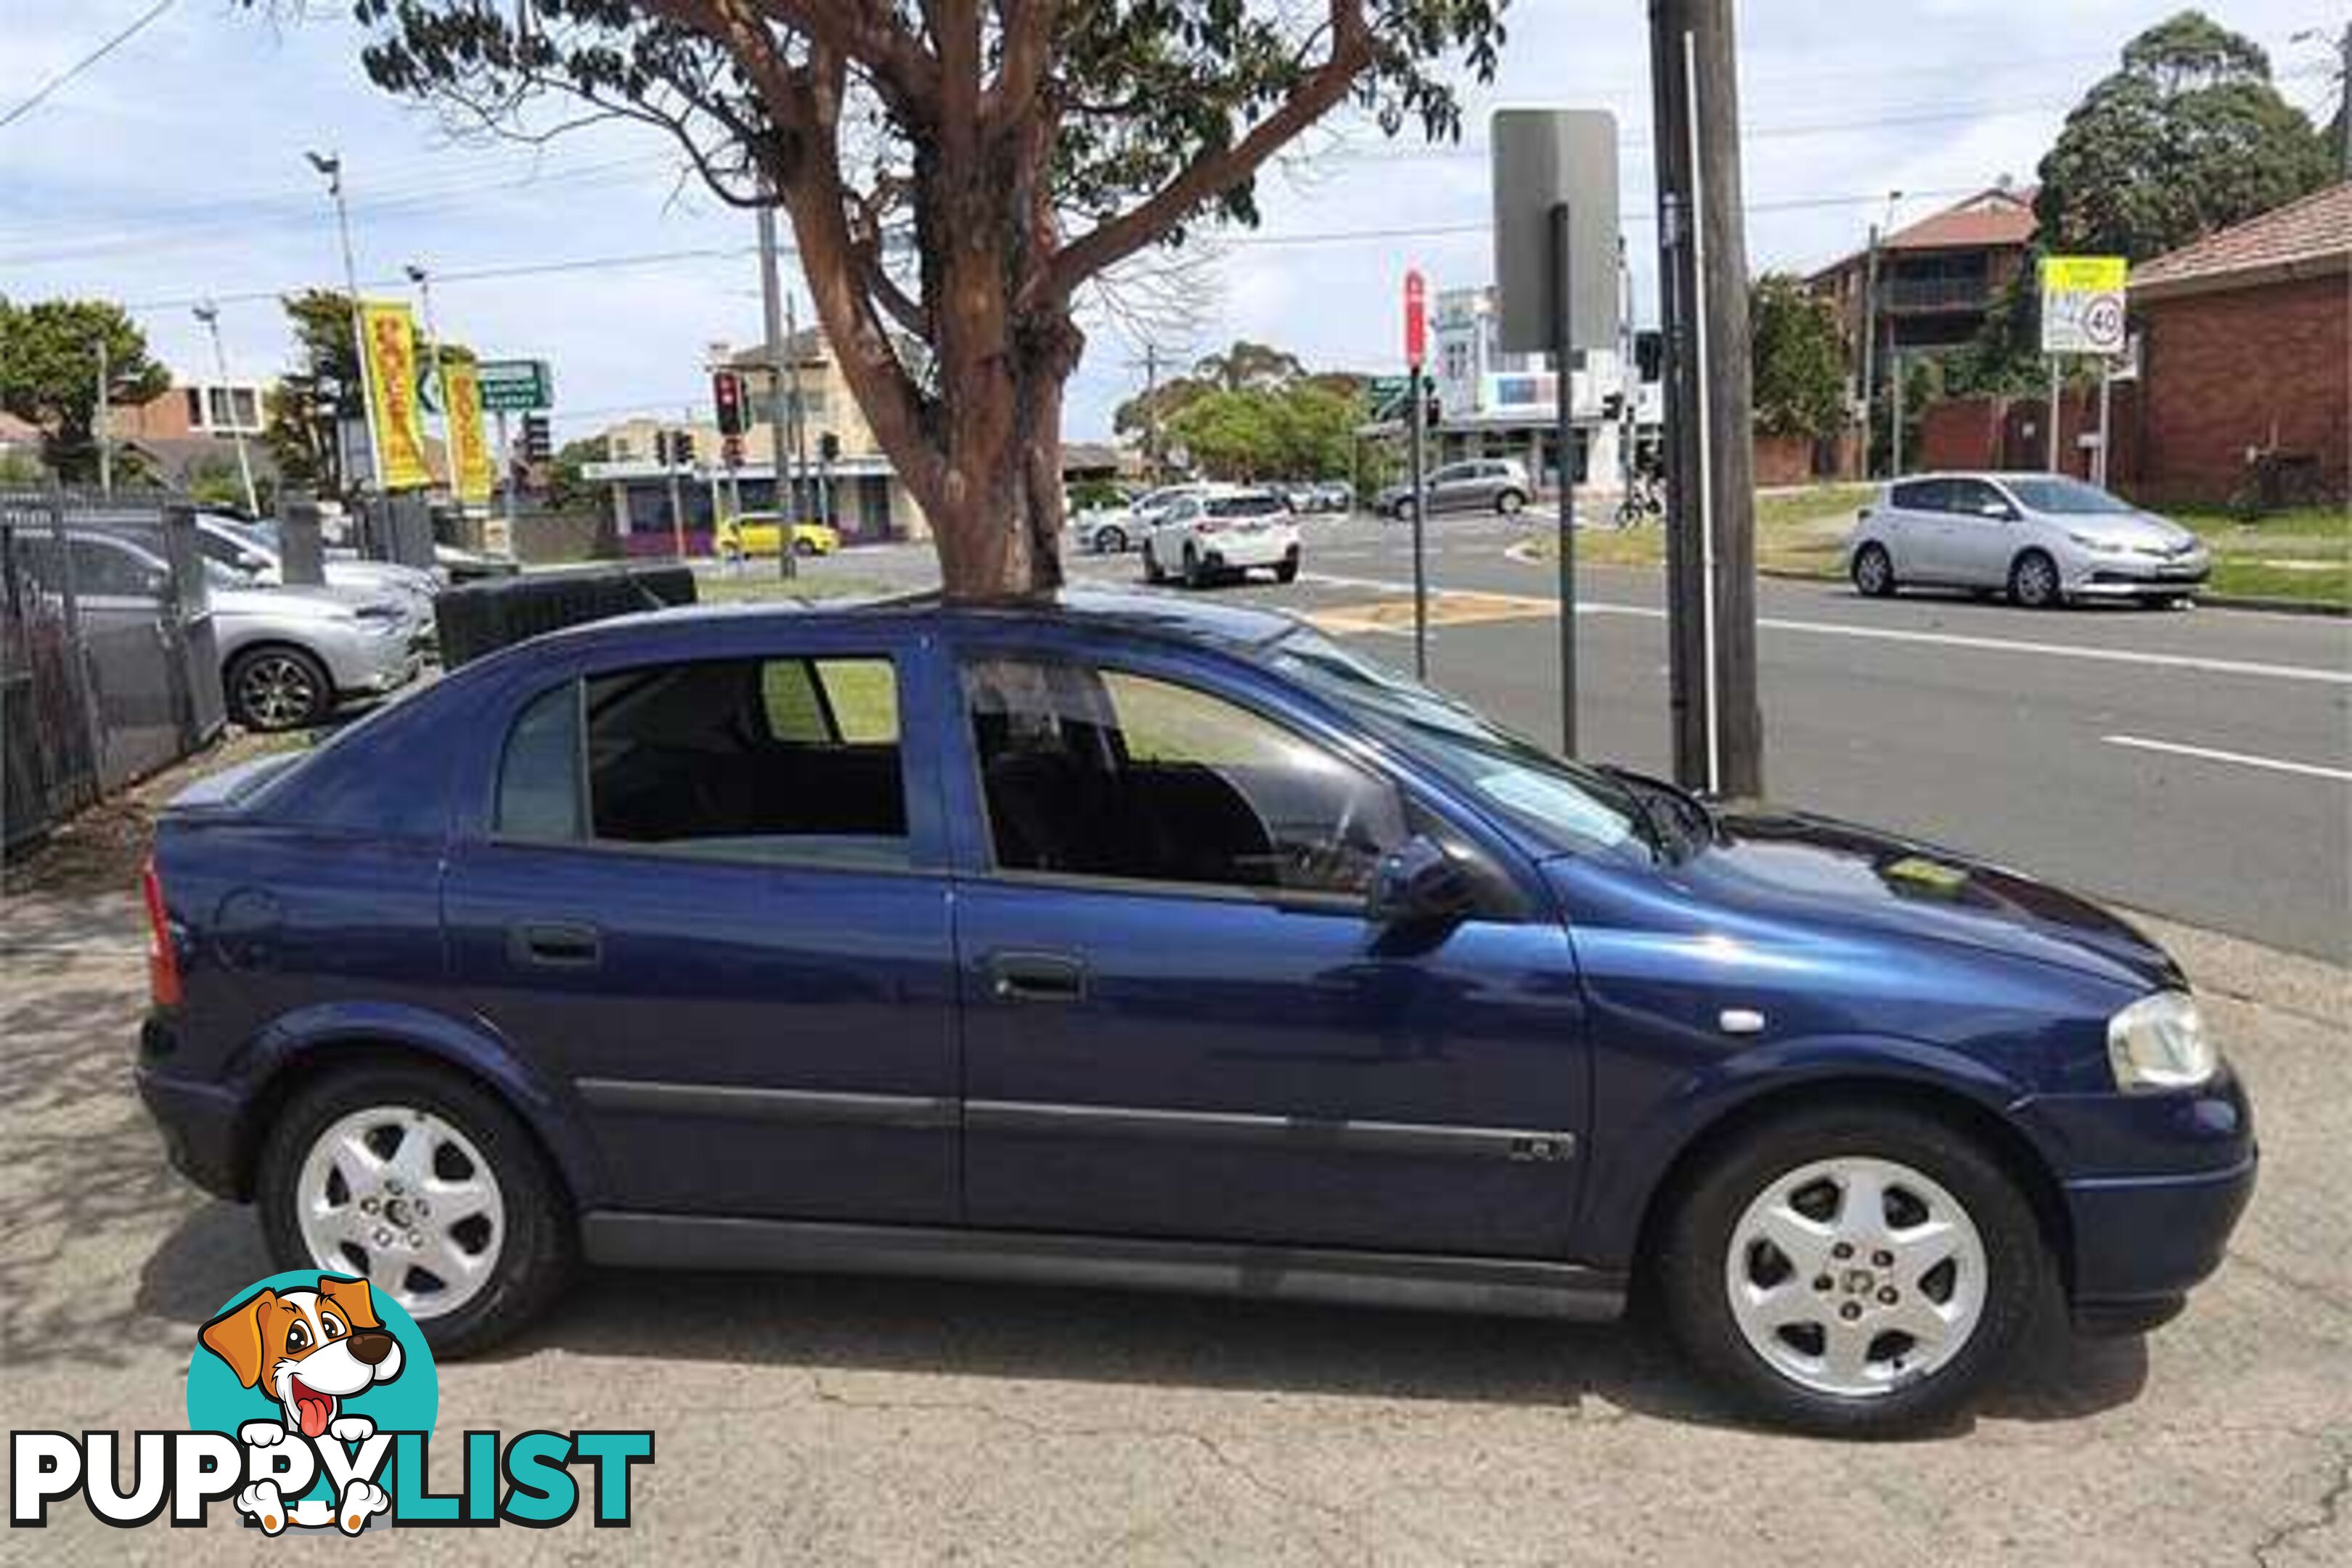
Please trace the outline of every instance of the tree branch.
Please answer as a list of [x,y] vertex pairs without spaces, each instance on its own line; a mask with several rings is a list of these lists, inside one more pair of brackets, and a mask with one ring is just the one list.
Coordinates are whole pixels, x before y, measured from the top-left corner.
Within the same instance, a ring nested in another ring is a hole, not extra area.
[[[1169,231],[1204,202],[1246,179],[1286,144],[1338,104],[1374,58],[1374,43],[1365,19],[1363,0],[1330,0],[1330,47],[1323,61],[1305,76],[1286,99],[1237,142],[1202,154],[1152,195],[1120,216],[1106,220],[1062,248],[1024,293],[1066,300],[1081,282],[1137,251]],[[1024,306],[1043,301],[1024,298]]]

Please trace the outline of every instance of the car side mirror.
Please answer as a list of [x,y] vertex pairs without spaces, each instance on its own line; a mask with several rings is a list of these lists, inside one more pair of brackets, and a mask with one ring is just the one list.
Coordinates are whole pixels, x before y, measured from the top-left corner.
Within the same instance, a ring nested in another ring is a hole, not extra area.
[[1997,500],[1990,500],[1980,503],[1979,510],[1981,515],[1998,521],[2015,521],[2019,515],[2014,509],[2003,502]]
[[1475,890],[1465,868],[1436,842],[1424,835],[1415,835],[1381,858],[1375,868],[1367,897],[1367,917],[1376,922],[1392,925],[1440,922],[1466,915],[1475,904]]

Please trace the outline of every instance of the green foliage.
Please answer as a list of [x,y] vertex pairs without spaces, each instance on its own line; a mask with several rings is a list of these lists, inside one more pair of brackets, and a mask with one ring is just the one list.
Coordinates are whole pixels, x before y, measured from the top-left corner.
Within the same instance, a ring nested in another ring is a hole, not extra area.
[[2121,68],[2096,84],[2071,113],[2056,143],[2042,162],[2036,208],[2043,245],[2057,253],[2119,254],[2137,262],[2319,189],[2333,178],[2334,161],[2319,132],[2273,86],[2268,58],[2258,46],[2191,9],[2150,27],[2124,47]]
[[341,472],[337,429],[339,417],[360,417],[364,407],[351,322],[350,296],[340,291],[314,289],[285,298],[282,302],[296,341],[296,364],[267,395],[264,441],[286,486],[309,489],[320,496],[349,500]]
[[[1148,460],[1162,461],[1170,446],[1190,446],[1197,461],[1201,448],[1179,435],[1179,418],[1197,403],[1219,394],[1280,393],[1311,389],[1356,410],[1360,408],[1365,384],[1363,377],[1346,372],[1308,372],[1297,355],[1267,344],[1237,339],[1227,350],[1199,358],[1190,372],[1123,401],[1114,411],[1114,430],[1139,438]],[[1275,466],[1264,471],[1286,479],[1307,473],[1307,469],[1282,470],[1270,447],[1258,456]],[[1213,428],[1231,422],[1239,405],[1226,404],[1214,417],[1204,416]],[[1343,446],[1336,474],[1346,472],[1346,451]],[[1302,449],[1286,454],[1283,460],[1308,455]],[[1316,477],[1332,476],[1335,470],[1318,468]],[[1153,439],[1155,414],[1160,435],[1157,448]],[[1286,399],[1277,399],[1265,406],[1288,405]]]
[[1360,400],[1301,382],[1283,386],[1211,390],[1190,401],[1168,424],[1170,438],[1187,450],[1195,465],[1211,478],[1240,481],[1322,479],[1348,474],[1353,430],[1363,416]]
[[38,461],[26,453],[14,450],[0,452],[0,488],[28,488],[46,484],[47,473]]
[[1801,279],[1786,272],[1767,272],[1752,284],[1749,306],[1753,350],[1753,402],[1756,428],[1769,434],[1819,439],[1832,435],[1847,422],[1843,337],[1832,304],[1810,291]]
[[97,478],[99,466],[95,430],[100,342],[105,345],[110,404],[136,405],[159,396],[172,384],[168,370],[149,357],[144,335],[119,305],[100,300],[55,300],[17,306],[0,297],[0,409],[44,428],[43,461],[66,483],[86,483]]
[[583,471],[585,464],[607,459],[606,441],[601,437],[578,438],[562,444],[553,454],[550,465],[547,491],[548,505],[560,510],[594,499],[598,488],[585,480]]
[[1126,493],[1116,480],[1097,478],[1086,478],[1072,481],[1067,487],[1068,506],[1074,510],[1118,507],[1125,502]]

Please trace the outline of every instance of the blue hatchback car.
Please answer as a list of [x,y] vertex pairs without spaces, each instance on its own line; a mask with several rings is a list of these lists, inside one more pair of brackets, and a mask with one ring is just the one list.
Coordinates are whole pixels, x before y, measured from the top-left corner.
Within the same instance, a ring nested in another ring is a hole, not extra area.
[[160,826],[147,888],[155,941],[138,1079],[180,1169],[207,1190],[254,1202],[278,1263],[362,1273],[457,1352],[523,1323],[576,1262],[978,1275],[1587,1318],[1617,1315],[1638,1286],[1697,1363],[1763,1415],[1815,1430],[1883,1434],[1945,1417],[2000,1366],[2042,1300],[2063,1294],[2079,1323],[2128,1331],[2163,1321],[2219,1260],[2256,1169],[2249,1109],[2171,959],[2121,921],[2022,876],[1839,821],[1702,799],[1636,773],[1561,761],[1280,615],[1150,595],[1072,594],[1040,608],[962,607],[922,597],[825,609],[671,610],[549,635],[468,667],[297,759],[268,759],[183,795]]

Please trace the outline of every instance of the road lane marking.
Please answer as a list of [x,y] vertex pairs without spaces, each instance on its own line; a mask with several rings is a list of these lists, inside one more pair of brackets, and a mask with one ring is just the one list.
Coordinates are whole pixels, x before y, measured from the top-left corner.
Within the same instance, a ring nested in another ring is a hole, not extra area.
[[2103,742],[2114,745],[2284,773],[2352,783],[2352,771],[2295,761],[2262,756],[2122,734],[2103,735]]
[[[1913,630],[1759,616],[1759,627],[1786,632],[2066,658],[2352,687],[2352,668],[2327,668],[1996,637],[1967,634]],[[1321,584],[1411,594],[1411,583],[1302,572],[1300,580]],[[1664,608],[1586,599],[1578,605],[1579,616],[1617,616],[1656,620],[1665,619]],[[1529,614],[1557,615],[1555,600],[1521,595],[1486,595],[1489,599],[1516,601]]]

